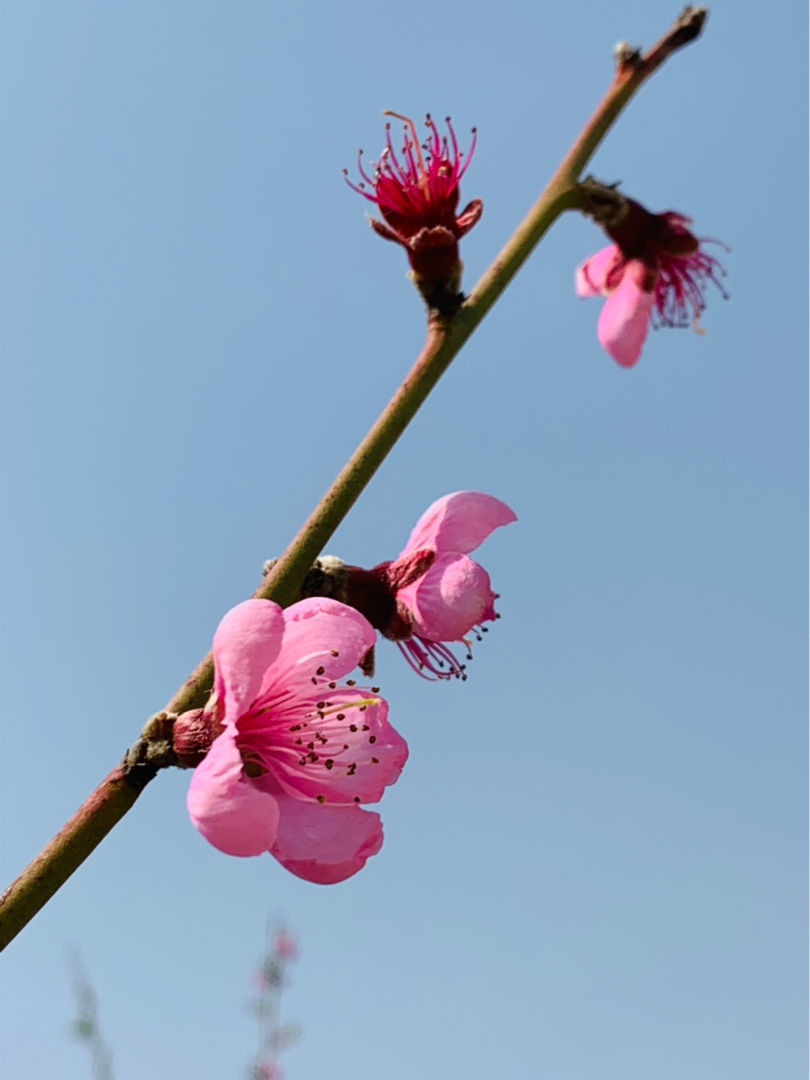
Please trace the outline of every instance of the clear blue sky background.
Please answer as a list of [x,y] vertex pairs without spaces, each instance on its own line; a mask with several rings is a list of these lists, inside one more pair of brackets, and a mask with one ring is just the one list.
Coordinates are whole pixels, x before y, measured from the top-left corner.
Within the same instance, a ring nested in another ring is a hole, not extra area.
[[[267,859],[232,861],[208,846],[185,817],[186,774],[165,775],[0,960],[3,1077],[85,1080],[89,1064],[65,1033],[73,1008],[65,951],[77,944],[99,993],[120,1080],[241,1077],[253,1040],[245,1005],[268,913],[285,916],[303,944],[287,1006],[306,1034],[286,1060],[290,1080],[324,1076],[362,1080],[463,1077],[467,1080],[791,1080],[805,1075],[806,144],[804,4],[720,0],[703,39],[667,66],[632,105],[595,159],[593,171],[659,210],[677,208],[729,245],[731,302],[710,294],[703,338],[687,330],[654,333],[637,370],[621,371],[595,342],[599,303],[574,297],[573,268],[604,241],[592,224],[573,215],[558,223],[446,377],[328,548],[366,566],[398,553],[417,515],[438,495],[464,487],[500,495],[521,517],[483,548],[504,616],[478,650],[467,684],[429,685],[412,675],[393,648],[380,650],[379,679],[412,754],[403,778],[383,801],[384,851],[346,885],[308,886]],[[0,259],[3,745],[0,786],[2,888],[67,818],[207,649],[220,614],[254,589],[263,558],[280,552],[409,367],[423,339],[423,316],[401,252],[373,236],[340,170],[382,146],[382,108],[453,115],[461,133],[478,124],[481,143],[461,196],[484,198],[484,219],[463,244],[470,286],[521,218],[609,83],[615,41],[652,44],[679,10],[677,0],[381,4],[237,0],[6,0],[2,5]]]

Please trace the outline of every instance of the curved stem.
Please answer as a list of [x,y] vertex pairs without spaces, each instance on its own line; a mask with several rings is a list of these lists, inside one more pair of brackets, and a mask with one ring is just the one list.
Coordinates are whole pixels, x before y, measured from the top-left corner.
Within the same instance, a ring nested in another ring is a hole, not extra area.
[[[550,226],[565,210],[583,205],[578,179],[596,149],[636,90],[671,54],[700,35],[707,13],[704,8],[686,8],[669,32],[644,57],[631,49],[622,54],[613,84],[538,200],[453,318],[430,316],[426,343],[413,368],[381,415],[255,594],[286,606],[295,601],[306,573],[448,367]],[[109,775],[68,823],[0,899],[0,949],[4,948],[58,889],[135,802],[141,789],[155,771],[135,773],[126,764]],[[206,656],[164,709],[177,714],[204,705],[213,684],[213,662],[210,654]]]

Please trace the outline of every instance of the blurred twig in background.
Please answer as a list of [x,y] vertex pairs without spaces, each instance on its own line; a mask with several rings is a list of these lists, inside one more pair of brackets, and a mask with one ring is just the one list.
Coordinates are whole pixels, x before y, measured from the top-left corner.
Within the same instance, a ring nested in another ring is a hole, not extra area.
[[71,966],[73,973],[77,1014],[71,1026],[72,1035],[88,1047],[91,1058],[93,1080],[114,1080],[112,1054],[101,1033],[98,1017],[98,1005],[96,993],[90,982],[78,953],[74,953],[71,958]]
[[297,942],[284,926],[268,929],[266,950],[256,976],[257,992],[250,1005],[258,1023],[258,1042],[256,1054],[247,1074],[248,1080],[282,1080],[283,1072],[278,1063],[278,1056],[301,1037],[298,1024],[281,1024],[280,1019],[280,1009],[283,990],[287,983],[287,965],[298,956]]

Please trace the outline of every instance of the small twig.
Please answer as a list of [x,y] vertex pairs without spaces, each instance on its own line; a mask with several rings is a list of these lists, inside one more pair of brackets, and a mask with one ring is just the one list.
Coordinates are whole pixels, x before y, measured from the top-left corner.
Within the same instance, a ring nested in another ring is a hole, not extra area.
[[88,978],[78,955],[74,955],[71,964],[73,969],[77,1006],[77,1016],[72,1025],[73,1035],[89,1047],[91,1058],[93,1080],[114,1080],[112,1054],[102,1035],[98,1017],[98,1005],[96,993]]

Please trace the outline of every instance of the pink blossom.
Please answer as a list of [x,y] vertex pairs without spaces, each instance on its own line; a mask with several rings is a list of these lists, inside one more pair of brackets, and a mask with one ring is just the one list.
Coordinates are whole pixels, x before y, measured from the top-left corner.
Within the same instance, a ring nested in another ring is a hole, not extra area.
[[627,215],[617,224],[604,228],[615,243],[601,250],[578,268],[576,275],[577,294],[586,297],[603,294],[608,297],[598,322],[598,337],[601,344],[620,365],[630,367],[638,361],[650,324],[682,327],[691,324],[697,329],[699,318],[705,307],[705,288],[711,281],[726,295],[720,279],[726,273],[719,261],[701,248],[701,244],[712,241],[697,238],[689,230],[690,219],[671,211],[654,215],[633,200],[627,199]]
[[284,960],[290,960],[296,958],[298,954],[298,949],[296,939],[286,931],[282,930],[277,933],[274,944],[274,950],[277,956]]
[[280,1065],[274,1062],[264,1062],[253,1067],[253,1075],[252,1080],[283,1080],[284,1073]]
[[457,492],[438,499],[420,518],[399,558],[367,570],[349,567],[348,602],[357,607],[384,636],[396,642],[410,664],[426,678],[464,677],[464,667],[445,642],[461,641],[470,649],[467,634],[481,628],[482,623],[497,618],[493,605],[498,595],[492,591],[489,575],[482,566],[468,557],[496,528],[518,520],[508,505],[489,495],[470,492]]
[[383,836],[380,817],[356,804],[380,801],[386,787],[396,781],[408,757],[407,744],[388,722],[388,706],[376,688],[357,687],[352,679],[340,684],[374,644],[375,633],[362,614],[332,599],[310,597],[284,610],[270,601],[255,599],[241,603],[224,616],[214,637],[215,697],[221,730],[204,761],[196,768],[187,797],[191,821],[214,846],[227,854],[248,856],[268,851],[294,874],[315,883],[332,884],[352,876],[381,848]]
[[385,222],[371,219],[371,226],[379,235],[404,247],[418,284],[428,300],[431,285],[457,284],[460,268],[458,242],[480,219],[483,209],[481,199],[474,199],[458,216],[459,184],[473,157],[476,141],[475,128],[471,147],[466,157],[460,150],[451,122],[447,117],[449,137],[441,137],[433,119],[427,115],[428,139],[420,145],[415,125],[410,118],[389,111],[389,115],[405,122],[404,144],[398,156],[392,140],[390,123],[386,125],[386,145],[378,161],[372,163],[372,176],[365,170],[361,150],[358,157],[358,170],[363,180],[356,184],[348,180],[348,170],[344,171],[348,185],[378,207]]

